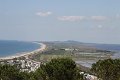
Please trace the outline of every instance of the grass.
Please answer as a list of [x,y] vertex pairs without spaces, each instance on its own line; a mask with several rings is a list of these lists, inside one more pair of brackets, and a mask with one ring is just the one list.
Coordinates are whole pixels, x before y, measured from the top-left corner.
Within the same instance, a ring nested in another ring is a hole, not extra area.
[[[99,50],[92,48],[84,47],[84,48],[77,44],[70,44],[56,43],[46,43],[47,47],[46,51],[42,52],[43,53],[37,53],[36,55],[32,56],[32,59],[38,61],[46,63],[47,62],[54,58],[59,58],[63,57],[61,58],[65,57],[63,58],[67,57],[71,58],[75,61],[87,61],[91,60],[96,61],[110,58],[110,57],[112,54],[113,53],[109,51]],[[63,48],[76,49],[78,50],[75,51],[69,51],[63,50]]]
[[41,53],[43,54],[38,54],[37,57],[36,55],[34,59],[38,61],[45,61],[43,62],[48,61],[49,61],[54,58],[68,57],[71,58],[76,61],[83,60],[94,60],[98,59],[96,60],[101,59],[105,59],[110,58],[110,55],[107,55],[103,53],[100,54],[99,52],[99,54],[95,53],[93,53],[89,54],[91,53],[87,54],[89,53],[82,54],[84,53],[78,54],[73,54],[70,52],[66,51],[54,50],[56,51],[50,50],[52,51],[48,51]]

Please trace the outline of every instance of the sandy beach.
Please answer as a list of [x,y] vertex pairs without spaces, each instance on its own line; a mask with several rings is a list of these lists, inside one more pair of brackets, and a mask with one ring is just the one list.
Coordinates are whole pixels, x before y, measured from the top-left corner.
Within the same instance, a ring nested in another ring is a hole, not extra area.
[[2,57],[0,57],[0,60],[3,60],[16,58],[24,56],[24,57],[28,58],[29,55],[32,55],[38,52],[41,52],[45,50],[46,49],[46,45],[42,43],[33,42],[38,44],[41,45],[40,48],[31,52],[28,52],[18,53],[12,56]]

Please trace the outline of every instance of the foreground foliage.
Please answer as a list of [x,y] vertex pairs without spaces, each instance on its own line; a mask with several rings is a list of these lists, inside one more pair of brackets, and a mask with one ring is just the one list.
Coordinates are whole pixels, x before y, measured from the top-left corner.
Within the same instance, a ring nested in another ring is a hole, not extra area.
[[0,65],[0,79],[3,80],[22,80],[23,79],[21,75],[20,76],[20,72],[15,66],[5,65]]
[[49,62],[44,65],[41,65],[41,66],[36,72],[41,75],[42,80],[82,80],[82,76],[79,75],[79,71],[80,71],[77,67],[75,63],[72,59],[64,58],[56,58],[58,59],[53,59]]
[[83,80],[79,73],[80,70],[77,67],[75,63],[72,59],[66,58],[56,58],[58,59],[53,59],[49,62],[45,64],[41,64],[40,68],[39,68],[34,72],[29,73],[27,72],[22,72],[14,66],[6,65],[0,65],[0,80]]
[[99,60],[97,63],[93,64],[91,69],[93,73],[94,73],[100,78],[103,80],[120,80],[120,60],[118,59],[113,59],[115,60],[111,59],[107,59],[105,60]]

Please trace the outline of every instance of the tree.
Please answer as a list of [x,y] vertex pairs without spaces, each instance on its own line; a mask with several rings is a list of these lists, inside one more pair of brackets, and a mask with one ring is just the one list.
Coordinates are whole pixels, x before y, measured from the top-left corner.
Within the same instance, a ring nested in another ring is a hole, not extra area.
[[98,78],[100,78],[104,80],[120,80],[120,60],[118,59],[113,59],[115,60],[111,59],[107,59],[105,60],[100,60],[94,64],[92,66],[91,71],[96,74]]
[[34,72],[29,72],[31,73],[26,72],[22,72],[15,66],[13,66],[5,64],[4,65],[0,64],[0,80],[38,80],[36,79],[35,79]]
[[72,59],[66,58],[56,58],[58,59],[53,59],[49,62],[44,65],[40,65],[42,66],[36,71],[37,75],[38,75],[42,76],[38,78],[40,79],[41,78],[43,80],[82,80],[82,78],[79,73],[80,70],[78,69],[75,63]]
[[20,72],[15,66],[5,65],[1,65],[0,63],[0,79],[3,80],[23,80],[23,79],[20,74]]
[[34,72],[29,72],[31,73],[25,72],[21,72],[20,69],[16,68],[18,67],[16,66],[13,65],[13,66],[5,64],[3,65],[4,64],[0,64],[0,80],[83,80],[82,77],[81,75],[80,77],[79,71],[80,71],[73,60],[68,58],[56,58],[58,59],[53,59],[49,62],[45,64],[41,64],[41,66]]

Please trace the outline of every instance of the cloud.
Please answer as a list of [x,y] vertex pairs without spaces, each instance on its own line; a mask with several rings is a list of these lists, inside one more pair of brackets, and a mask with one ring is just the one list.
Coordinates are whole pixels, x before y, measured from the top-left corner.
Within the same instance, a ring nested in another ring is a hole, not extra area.
[[116,14],[116,18],[119,19],[120,18],[120,14]]
[[59,19],[57,20],[66,21],[78,21],[83,20],[87,17],[83,16],[62,16],[57,18]]
[[83,20],[90,21],[94,20],[92,21],[102,21],[107,20],[107,17],[105,16],[62,16],[57,18],[59,19],[57,20],[66,21],[82,21]]
[[91,18],[91,20],[100,21],[106,20],[108,18],[105,16],[91,16],[90,20]]
[[99,28],[103,28],[103,25],[98,25],[97,27]]
[[53,13],[49,11],[47,12],[37,12],[36,15],[43,17],[44,17],[48,16],[52,14]]

